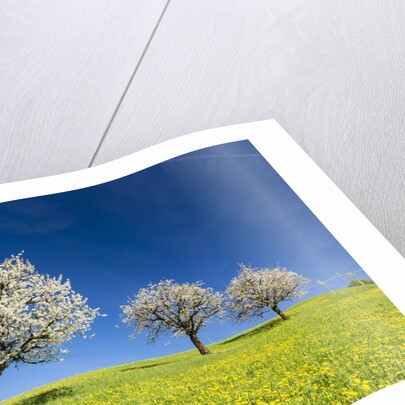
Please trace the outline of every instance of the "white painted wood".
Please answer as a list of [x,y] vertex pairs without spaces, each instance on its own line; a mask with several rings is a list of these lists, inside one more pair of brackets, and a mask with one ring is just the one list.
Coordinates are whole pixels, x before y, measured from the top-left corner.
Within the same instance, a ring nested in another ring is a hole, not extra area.
[[72,0],[66,1],[40,0],[10,1],[1,1],[0,14],[0,181],[4,182],[55,174],[87,167],[97,147],[117,104],[154,29],[165,4],[164,0]]
[[405,255],[405,76],[403,72],[405,64],[405,3],[401,0],[358,0],[354,1],[318,0],[222,0],[172,0],[163,19],[95,160],[97,164],[125,155],[169,138],[203,129],[274,117],[394,245]]

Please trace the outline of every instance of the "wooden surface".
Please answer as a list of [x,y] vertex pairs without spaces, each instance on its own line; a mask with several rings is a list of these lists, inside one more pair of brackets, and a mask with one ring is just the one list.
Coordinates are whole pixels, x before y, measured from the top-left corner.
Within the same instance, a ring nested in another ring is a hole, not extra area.
[[254,0],[172,0],[168,3],[161,1],[47,2],[3,3],[0,24],[1,183],[70,171],[109,161],[170,138],[199,130],[274,117],[401,253],[405,255],[405,47],[405,3],[401,0],[357,0],[352,2],[325,0]]
[[98,145],[124,89],[128,82],[163,9],[165,2],[161,0],[135,0],[117,1],[85,0],[53,1],[24,0],[19,2],[3,1],[0,10],[0,143],[1,147],[0,170],[2,182],[38,177],[65,172],[87,167]]

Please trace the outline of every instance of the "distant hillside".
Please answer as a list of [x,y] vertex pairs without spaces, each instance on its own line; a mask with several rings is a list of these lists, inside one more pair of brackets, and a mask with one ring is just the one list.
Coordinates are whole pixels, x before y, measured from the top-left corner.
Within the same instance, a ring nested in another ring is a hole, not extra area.
[[66,404],[216,404],[349,404],[379,389],[405,379],[405,318],[374,284],[339,290],[335,294],[327,293],[305,300],[286,311],[291,320],[273,319],[243,333],[210,346],[213,355],[202,356],[195,350],[160,358],[100,370],[69,378],[37,389],[4,402],[9,405]]

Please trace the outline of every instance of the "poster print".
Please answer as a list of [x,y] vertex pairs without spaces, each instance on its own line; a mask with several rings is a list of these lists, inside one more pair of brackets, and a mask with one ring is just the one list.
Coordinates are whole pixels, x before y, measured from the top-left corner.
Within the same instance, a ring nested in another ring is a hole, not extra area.
[[[77,403],[90,404],[148,403],[243,404],[351,404],[402,381],[405,373],[405,322],[397,289],[403,259],[375,235],[381,249],[370,249],[366,259],[384,260],[386,268],[379,273],[363,259],[360,240],[351,246],[352,235],[363,231],[356,224],[357,215],[343,233],[332,224],[345,212],[334,189],[313,190],[314,185],[322,185],[325,178],[307,176],[307,182],[296,187],[292,175],[280,168],[280,161],[303,176],[307,169],[296,158],[294,149],[283,149],[270,137],[278,131],[282,140],[288,139],[274,122],[229,128],[227,141],[174,153],[169,144],[159,147],[169,155],[164,158],[143,158],[144,168],[128,168],[128,158],[120,163],[126,170],[110,178],[112,163],[103,174],[91,173],[87,184],[73,185],[85,177],[84,173],[71,174],[77,177],[62,181],[23,182],[0,189],[5,197],[0,207],[1,268],[0,278],[1,398],[7,404]],[[335,198],[335,205],[303,199],[301,189]],[[280,148],[272,165],[265,151]],[[265,130],[269,139],[251,136]],[[322,204],[323,210],[314,209],[313,204]],[[187,144],[187,139],[179,139],[178,145]]]

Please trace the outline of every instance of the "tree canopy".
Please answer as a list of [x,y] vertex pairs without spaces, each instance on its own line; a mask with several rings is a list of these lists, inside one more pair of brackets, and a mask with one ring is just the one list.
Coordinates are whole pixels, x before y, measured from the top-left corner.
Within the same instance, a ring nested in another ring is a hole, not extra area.
[[87,300],[73,290],[69,280],[62,281],[62,276],[55,278],[37,272],[31,263],[20,254],[6,259],[0,265],[0,375],[9,365],[18,363],[37,364],[61,359],[61,355],[69,352],[61,347],[62,343],[67,342],[77,335],[85,337],[95,317],[99,315],[99,308],[93,309],[86,304]]
[[215,292],[210,288],[204,288],[202,281],[180,284],[170,280],[162,280],[156,284],[149,284],[147,288],[140,289],[133,299],[128,298],[128,304],[121,307],[123,312],[123,322],[135,328],[134,336],[139,333],[146,331],[149,343],[155,341],[159,335],[167,333],[175,337],[186,333],[201,354],[208,354],[209,350],[202,343],[197,336],[198,332],[214,318],[221,318],[223,311],[222,305],[223,297],[221,293]]
[[348,287],[354,287],[369,284],[373,284],[375,283],[371,280],[363,279],[353,279],[348,285]]
[[254,268],[241,264],[238,276],[232,279],[226,291],[228,299],[228,306],[231,312],[237,321],[243,321],[253,317],[261,317],[268,311],[273,310],[284,320],[289,318],[277,307],[280,302],[287,301],[299,298],[306,292],[304,288],[308,283],[309,280],[296,273],[280,267],[270,268]]

